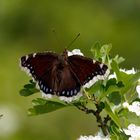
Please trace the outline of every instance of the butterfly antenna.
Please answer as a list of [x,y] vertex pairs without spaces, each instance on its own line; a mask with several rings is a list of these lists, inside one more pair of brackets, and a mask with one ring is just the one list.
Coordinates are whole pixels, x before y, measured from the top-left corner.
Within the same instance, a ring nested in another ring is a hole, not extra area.
[[80,35],[80,33],[78,33],[76,37],[72,40],[66,48],[67,49],[77,40]]
[[62,42],[61,44],[60,40],[57,35],[55,28],[52,28],[52,32],[54,36],[56,41],[58,44],[59,45],[61,46]]

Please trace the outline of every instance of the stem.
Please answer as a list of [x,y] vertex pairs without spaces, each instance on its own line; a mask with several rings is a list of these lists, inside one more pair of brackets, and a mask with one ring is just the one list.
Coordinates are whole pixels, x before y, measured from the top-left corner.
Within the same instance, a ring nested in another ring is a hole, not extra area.
[[104,119],[104,121],[102,118],[100,114],[102,110],[99,108],[99,104],[95,104],[96,108],[97,108],[96,111],[91,109],[89,109],[83,105],[77,106],[76,107],[82,111],[83,111],[87,114],[88,114],[92,113],[96,118],[96,119],[99,124],[98,126],[102,129],[103,134],[106,136],[108,135],[108,130],[107,123],[110,119],[109,115],[107,115]]

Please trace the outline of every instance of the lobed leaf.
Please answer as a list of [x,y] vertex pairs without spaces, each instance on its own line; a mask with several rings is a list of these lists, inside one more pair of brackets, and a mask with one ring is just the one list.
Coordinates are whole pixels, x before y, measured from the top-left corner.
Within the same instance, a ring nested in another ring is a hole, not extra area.
[[113,112],[110,107],[110,105],[106,102],[104,102],[105,106],[105,110],[110,117],[118,127],[119,128],[121,129],[121,124],[119,119],[117,115],[113,113]]
[[36,83],[31,80],[30,79],[30,83],[23,86],[25,87],[19,91],[21,92],[19,92],[21,96],[29,96],[40,91],[37,89],[36,88]]
[[125,127],[129,127],[127,126],[132,123],[133,124],[140,125],[140,117],[135,114],[137,113],[131,112],[127,109],[123,109],[118,113],[121,120],[122,118],[124,122],[125,120]]
[[119,64],[125,61],[125,60],[123,57],[119,57],[119,55],[117,55],[112,59],[118,64]]
[[100,52],[101,46],[99,42],[96,42],[98,43],[94,43],[96,44],[91,47],[91,51],[96,60],[100,60],[101,59],[101,55]]
[[99,99],[101,100],[102,99],[105,97],[108,97],[106,96],[114,92],[119,92],[120,91],[120,87],[119,89],[118,87],[114,85],[115,86],[111,86],[105,91],[103,93],[100,97]]
[[54,101],[42,99],[43,98],[38,98],[32,101],[32,102],[34,106],[28,110],[28,115],[30,116],[34,115],[38,115],[46,113],[52,112],[67,106],[67,104],[62,103]]
[[113,103],[115,105],[119,105],[121,102],[121,96],[119,92],[118,91],[110,93],[108,97],[109,101]]

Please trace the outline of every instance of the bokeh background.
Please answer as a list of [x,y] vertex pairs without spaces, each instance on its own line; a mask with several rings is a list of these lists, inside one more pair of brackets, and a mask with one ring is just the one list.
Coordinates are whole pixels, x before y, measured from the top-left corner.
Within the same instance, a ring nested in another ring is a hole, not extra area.
[[[82,33],[80,37],[70,48],[71,50],[74,48],[80,48],[86,56],[91,56],[90,47],[97,41],[101,42],[101,44],[112,43],[113,47],[112,52],[112,56],[118,54],[126,58],[126,60],[122,66],[128,69],[134,67],[140,70],[140,1],[138,0],[77,0],[42,0],[38,1],[28,0],[0,0],[0,114],[4,115],[0,120],[0,140],[68,140],[74,140],[81,135],[85,135],[94,134],[97,130],[97,125],[95,119],[92,115],[87,115],[74,108],[67,108],[48,114],[32,117],[27,117],[27,110],[31,105],[31,100],[40,95],[35,95],[28,97],[22,97],[19,95],[19,91],[25,83],[27,83],[30,78],[19,69],[19,59],[22,55],[38,51],[51,50],[60,53],[78,33]],[[54,29],[56,33],[52,33]]]

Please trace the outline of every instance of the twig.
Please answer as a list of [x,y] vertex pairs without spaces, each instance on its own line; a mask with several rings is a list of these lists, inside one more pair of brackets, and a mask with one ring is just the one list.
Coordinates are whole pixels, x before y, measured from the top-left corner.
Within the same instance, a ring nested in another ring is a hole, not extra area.
[[76,106],[79,110],[83,111],[87,114],[88,114],[92,113],[96,118],[96,119],[99,124],[98,126],[102,129],[104,135],[107,136],[108,134],[107,122],[111,119],[110,118],[108,114],[104,119],[103,121],[102,118],[100,115],[101,111],[102,111],[99,106],[99,104],[95,104],[96,108],[97,108],[96,111],[91,109],[89,109],[83,105],[80,105]]

